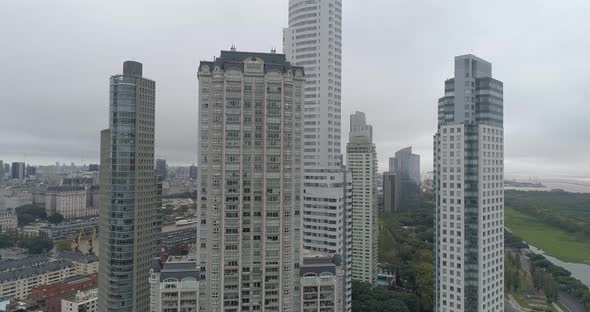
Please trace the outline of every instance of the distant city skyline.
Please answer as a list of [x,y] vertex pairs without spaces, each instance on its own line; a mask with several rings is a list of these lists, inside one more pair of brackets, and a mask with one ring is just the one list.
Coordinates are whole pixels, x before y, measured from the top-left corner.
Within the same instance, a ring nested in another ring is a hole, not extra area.
[[[437,113],[431,108],[442,91],[440,84],[453,69],[448,60],[456,55],[473,53],[496,63],[496,72],[509,87],[506,91],[507,114],[506,129],[506,175],[529,177],[590,177],[590,166],[585,162],[590,156],[590,125],[583,120],[590,112],[590,106],[586,105],[589,63],[571,61],[584,58],[590,42],[584,34],[590,31],[590,23],[583,15],[590,7],[590,2],[576,2],[566,7],[555,1],[537,1],[533,7],[529,3],[504,0],[486,7],[486,15],[478,14],[479,3],[462,1],[442,4],[435,1],[413,2],[374,1],[370,6],[358,1],[344,2],[343,79],[342,116],[361,109],[372,117],[381,172],[385,171],[388,157],[395,151],[410,145],[422,156],[421,166],[425,171],[432,167],[432,135]],[[211,59],[221,49],[228,49],[234,43],[239,50],[268,51],[275,46],[280,51],[289,1],[257,0],[244,7],[227,9],[227,3],[212,1],[176,1],[174,6],[158,2],[142,3],[142,10],[135,10],[139,1],[90,3],[36,2],[34,11],[27,2],[8,2],[0,13],[0,24],[11,31],[2,33],[8,44],[0,63],[5,73],[0,82],[0,104],[13,115],[27,118],[5,118],[0,125],[0,157],[5,163],[19,161],[34,164],[51,164],[56,161],[97,163],[99,158],[99,141],[95,135],[107,121],[108,85],[104,82],[124,59],[135,59],[149,66],[144,76],[160,82],[157,92],[162,104],[156,111],[156,158],[164,158],[172,165],[197,163],[195,134],[198,126],[193,121],[197,115],[197,88],[195,70],[200,59]],[[132,35],[150,29],[150,38]],[[219,20],[209,12],[222,12],[225,18]],[[23,85],[34,86],[36,92],[27,92]],[[556,104],[561,112],[558,120],[554,117]],[[342,134],[348,131],[348,123],[342,123]],[[253,23],[249,16],[256,16],[259,22]],[[122,18],[121,12],[135,12]],[[511,116],[527,116],[526,121]],[[460,27],[467,22],[471,27]]]

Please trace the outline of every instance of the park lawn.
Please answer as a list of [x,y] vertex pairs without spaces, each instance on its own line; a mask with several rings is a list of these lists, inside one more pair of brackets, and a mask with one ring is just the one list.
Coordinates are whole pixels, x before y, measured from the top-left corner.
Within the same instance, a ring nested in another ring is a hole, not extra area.
[[579,240],[571,234],[560,229],[543,223],[535,218],[521,213],[510,208],[505,207],[505,224],[508,229],[529,243],[538,248],[542,249],[549,255],[560,259],[564,261],[578,263],[590,263],[590,238]]

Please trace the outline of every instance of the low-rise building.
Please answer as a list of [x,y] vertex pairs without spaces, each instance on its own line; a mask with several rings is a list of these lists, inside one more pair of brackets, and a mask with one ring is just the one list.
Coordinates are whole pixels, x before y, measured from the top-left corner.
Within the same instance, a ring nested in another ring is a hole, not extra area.
[[87,192],[84,186],[57,186],[55,187],[48,187],[46,194],[46,208],[47,216],[51,216],[57,213],[61,214],[66,220],[96,216],[96,214],[90,215],[87,206]]
[[197,222],[193,223],[189,223],[185,225],[180,225],[176,224],[172,225],[162,226],[161,232],[158,238],[158,242],[161,244],[159,249],[164,248],[172,255],[186,254],[190,247],[190,245],[195,243],[195,238],[197,234]]
[[98,274],[95,274],[89,275],[78,275],[70,278],[58,283],[47,285],[41,285],[33,288],[31,298],[38,303],[43,305],[47,308],[47,312],[62,312],[62,298],[74,294],[79,290],[90,288],[96,288],[98,283]]
[[33,223],[26,225],[23,226],[20,231],[21,235],[25,236],[26,237],[36,237],[40,236],[45,235],[45,228],[47,228],[48,224],[49,223],[41,222],[35,222],[37,223]]
[[87,275],[94,274],[98,272],[98,257],[93,254],[83,254],[76,252],[70,251],[59,252],[56,256],[52,257],[57,260],[64,260],[71,261],[74,265],[78,273],[83,275]]
[[153,312],[165,311],[169,312],[192,311],[198,311],[199,303],[199,286],[201,275],[200,269],[197,265],[196,259],[183,256],[173,256],[168,258],[163,262],[160,258],[153,259],[149,282],[150,282],[150,311]]
[[[93,255],[84,255],[72,252],[62,252],[53,257],[37,256],[16,260],[0,260],[0,297],[7,297],[22,300],[33,294],[33,297],[40,299],[47,297],[58,289],[64,290],[68,288],[78,289],[85,286],[96,284],[96,274],[98,271],[98,264],[97,257]],[[87,281],[79,275],[94,277],[95,281]],[[53,287],[53,284],[62,285]],[[55,312],[60,311],[56,308]],[[79,284],[77,288],[75,284]]]
[[60,260],[54,261],[47,257],[30,257],[25,259],[15,260],[0,260],[0,297],[7,297],[19,299],[24,299],[30,295],[33,288],[40,285],[45,285],[60,282],[78,274],[74,264],[70,261],[64,260]]
[[98,233],[98,218],[87,218],[89,219],[84,219],[68,221],[57,224],[46,224],[41,230],[44,235],[48,238],[54,240],[73,240],[79,237],[82,231],[82,237],[88,238],[92,236],[94,232]]
[[343,311],[344,306],[344,295],[346,292],[344,280],[345,275],[345,271],[341,256],[318,252],[305,251],[302,270],[301,287],[301,312],[330,312]]
[[33,204],[32,198],[32,194],[28,190],[20,188],[15,189],[7,189],[0,193],[0,209],[14,209],[21,206]]
[[0,211],[0,231],[3,232],[16,230],[17,226],[17,216],[14,210],[12,209],[8,209]]
[[93,289],[81,290],[77,291],[77,293],[61,300],[62,301],[61,308],[61,312],[94,312],[98,311],[98,288],[91,288]]

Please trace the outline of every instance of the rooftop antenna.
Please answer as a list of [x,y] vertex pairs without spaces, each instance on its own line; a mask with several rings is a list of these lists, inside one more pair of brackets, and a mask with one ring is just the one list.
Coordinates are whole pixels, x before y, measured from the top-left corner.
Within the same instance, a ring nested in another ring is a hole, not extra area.
[[276,48],[274,46],[271,48],[271,52],[272,54],[276,54]]
[[235,52],[236,51],[236,47],[233,43],[230,49],[230,50]]

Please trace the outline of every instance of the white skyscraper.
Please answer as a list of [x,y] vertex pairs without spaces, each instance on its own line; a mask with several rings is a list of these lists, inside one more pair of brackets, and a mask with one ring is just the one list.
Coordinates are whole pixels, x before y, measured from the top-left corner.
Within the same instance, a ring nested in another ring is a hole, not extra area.
[[199,261],[206,278],[204,293],[200,301],[201,311],[214,312],[261,311],[300,312],[300,269],[302,265],[302,235],[301,231],[303,186],[302,124],[304,68],[292,66],[283,54],[239,52],[233,51],[222,51],[220,56],[211,62],[203,61],[199,67],[199,189],[198,210],[199,228],[197,242]]
[[351,202],[351,188],[350,173],[346,172],[342,162],[341,135],[342,16],[342,0],[289,0],[289,24],[283,33],[283,50],[291,64],[305,67],[306,77],[304,95],[304,183],[304,249],[342,255],[346,270],[345,290],[341,293],[346,297],[343,311],[351,311],[351,231],[352,223],[350,206]]
[[503,128],[503,83],[492,78],[491,63],[471,55],[455,56],[455,77],[445,81],[445,96],[438,100],[438,130],[434,137],[434,173],[436,204],[435,219],[435,244],[434,248],[436,280],[435,289],[435,311],[444,312],[497,312],[504,311],[504,231],[504,208],[503,173],[504,169]]
[[376,149],[372,139],[372,126],[366,124],[365,113],[357,112],[350,117],[350,125],[349,142],[347,146],[347,167],[352,174],[352,279],[372,283],[376,277],[378,254],[378,235],[377,220],[378,216],[377,205],[377,175],[378,165],[376,155]]

